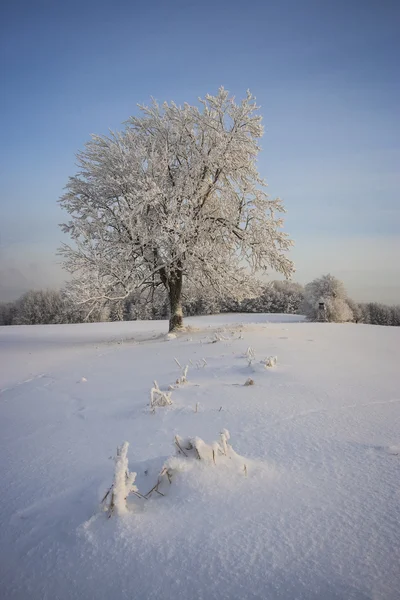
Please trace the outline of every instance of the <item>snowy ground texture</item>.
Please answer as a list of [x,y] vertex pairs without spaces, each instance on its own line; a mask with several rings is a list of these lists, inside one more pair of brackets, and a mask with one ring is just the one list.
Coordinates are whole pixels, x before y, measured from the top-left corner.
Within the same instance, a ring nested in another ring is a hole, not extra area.
[[[186,319],[192,330],[169,340],[165,338],[166,322],[141,322],[59,326],[9,327],[0,329],[0,426],[1,442],[0,465],[0,596],[6,600],[149,599],[378,600],[397,600],[400,596],[400,329],[365,325],[307,324],[297,317],[278,315],[226,315]],[[117,444],[129,441],[129,469],[137,473],[135,484],[143,495],[153,487],[166,460],[175,455],[174,436],[202,438],[208,445],[218,439],[223,427],[231,432],[232,458],[217,456],[217,460],[173,459],[180,469],[170,484],[163,482],[163,496],[153,492],[147,501],[129,495],[129,512],[121,518],[101,511],[100,501],[112,482]],[[163,392],[183,374],[174,360],[188,366],[187,381],[171,391],[172,405],[149,410],[150,392],[154,378]],[[260,361],[277,355],[277,365],[267,368]],[[255,384],[243,385],[249,377]]]

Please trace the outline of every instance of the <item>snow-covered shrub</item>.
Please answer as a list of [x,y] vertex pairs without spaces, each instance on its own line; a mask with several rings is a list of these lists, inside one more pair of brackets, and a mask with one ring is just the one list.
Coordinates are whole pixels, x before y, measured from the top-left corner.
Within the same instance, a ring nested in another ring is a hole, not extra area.
[[117,450],[117,455],[115,459],[114,479],[112,485],[102,500],[105,506],[105,510],[109,512],[109,516],[115,513],[118,516],[128,513],[127,498],[130,493],[138,494],[138,489],[134,484],[136,477],[136,472],[129,472],[129,468],[127,455],[129,444],[126,440]]
[[254,385],[254,380],[251,378],[249,378],[245,381],[244,386],[250,386]]
[[314,280],[306,285],[304,291],[304,300],[300,309],[302,313],[306,315],[309,320],[316,321],[321,319],[321,305],[323,308],[324,316],[324,320],[332,322],[344,322],[353,320],[353,314],[347,300],[347,294],[343,283],[332,275],[328,274]]
[[354,318],[353,313],[347,301],[347,300],[339,298],[332,298],[325,301],[325,307],[327,319],[330,322],[346,322],[353,321]]
[[165,392],[161,391],[156,380],[150,392],[150,409],[154,412],[156,407],[160,407],[167,406],[172,404],[171,396],[171,392]]

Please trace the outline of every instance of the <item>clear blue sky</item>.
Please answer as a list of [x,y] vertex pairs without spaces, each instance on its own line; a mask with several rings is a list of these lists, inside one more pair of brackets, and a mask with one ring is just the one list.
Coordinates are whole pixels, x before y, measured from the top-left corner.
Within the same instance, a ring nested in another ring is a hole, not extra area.
[[286,226],[297,244],[292,254],[297,266],[296,278],[303,283],[327,271],[341,277],[355,299],[400,302],[400,209],[399,184],[400,132],[400,3],[394,0],[310,1],[283,0],[227,1],[156,1],[149,3],[131,1],[17,1],[4,3],[0,17],[1,72],[0,301],[33,286],[59,285],[63,278],[54,253],[63,236],[56,225],[64,219],[56,203],[68,178],[75,171],[74,156],[92,134],[115,129],[153,95],[156,99],[193,103],[206,92],[215,92],[221,84],[239,98],[249,87],[261,105],[266,129],[258,168],[269,183],[271,195],[283,196],[288,210]]

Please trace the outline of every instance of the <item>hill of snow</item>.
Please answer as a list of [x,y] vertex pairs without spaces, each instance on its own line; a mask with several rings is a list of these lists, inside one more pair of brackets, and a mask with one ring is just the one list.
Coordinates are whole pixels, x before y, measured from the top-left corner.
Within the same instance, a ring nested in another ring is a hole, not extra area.
[[[0,328],[0,482],[0,596],[8,600],[129,600],[171,599],[354,600],[398,600],[400,585],[400,328],[372,326],[306,323],[299,317],[284,315],[219,315],[185,320],[191,329],[175,338],[165,337],[166,322],[141,322]],[[115,449],[128,440],[129,471],[136,472],[135,485],[144,498],[129,494],[126,515],[104,513],[100,502],[113,481]],[[150,409],[150,391],[156,380],[161,391],[171,394],[172,405]],[[166,464],[173,476],[170,484],[164,475],[157,490],[149,495]],[[230,432],[226,454],[219,434],[225,429]],[[188,438],[200,449],[201,461],[188,446]],[[266,359],[277,356],[277,365],[265,366]],[[188,364],[186,382],[176,383]],[[184,445],[184,454],[178,452],[175,437]]]

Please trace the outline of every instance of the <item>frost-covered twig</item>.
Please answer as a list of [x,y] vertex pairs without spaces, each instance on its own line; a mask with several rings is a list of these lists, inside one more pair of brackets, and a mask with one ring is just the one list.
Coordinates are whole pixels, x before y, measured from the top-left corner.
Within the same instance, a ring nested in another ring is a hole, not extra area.
[[245,356],[246,356],[248,363],[248,364],[250,367],[252,363],[255,359],[255,352],[254,350],[250,345],[247,349]]

